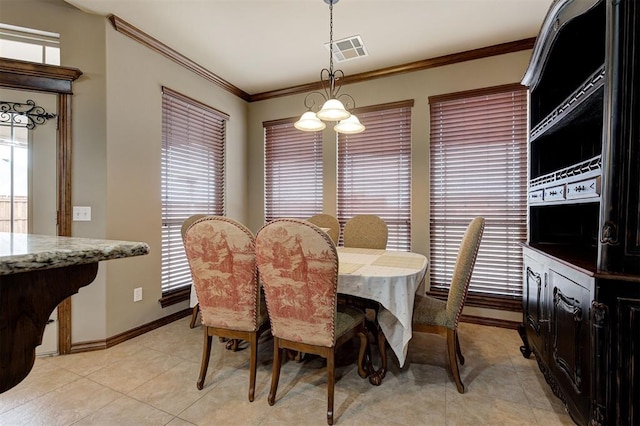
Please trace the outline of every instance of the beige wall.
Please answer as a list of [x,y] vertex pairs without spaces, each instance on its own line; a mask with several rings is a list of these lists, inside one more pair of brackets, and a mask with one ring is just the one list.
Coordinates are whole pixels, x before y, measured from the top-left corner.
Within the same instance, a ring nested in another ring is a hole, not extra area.
[[[73,205],[92,206],[92,222],[73,222],[73,236],[144,241],[150,244],[151,253],[146,256],[101,263],[97,280],[74,296],[72,339],[74,343],[108,338],[188,307],[188,301],[162,310],[157,300],[160,296],[160,213],[161,86],[165,86],[212,106],[230,115],[227,134],[227,214],[257,231],[263,223],[263,121],[298,116],[303,110],[303,94],[247,104],[241,100],[115,31],[106,18],[85,14],[59,0],[0,0],[0,22],[61,33],[62,65],[80,68],[84,74],[74,83],[73,114],[74,157],[73,162]],[[525,51],[350,85],[345,88],[361,106],[411,99],[415,100],[412,116],[412,197],[412,245],[415,252],[428,254],[428,96],[516,82],[522,77],[531,53]],[[324,210],[335,214],[335,183],[336,169],[335,134],[327,129],[324,133]],[[143,287],[143,301],[133,303],[133,290],[137,287]],[[519,315],[513,314],[505,319],[519,320]]]
[[[151,252],[146,256],[102,262],[96,280],[73,297],[72,341],[76,343],[105,339],[189,307],[187,301],[164,309],[159,306],[161,257],[160,242],[161,228],[160,169],[161,133],[161,86],[166,86],[229,114],[227,137],[227,215],[245,221],[246,189],[246,149],[247,107],[245,102],[116,32],[106,18],[83,13],[60,0],[0,0],[0,22],[60,33],[61,43],[61,65],[78,68],[84,73],[73,85],[73,128],[72,205],[92,206],[92,222],[73,222],[73,236],[144,241],[150,244]],[[133,289],[137,287],[143,287],[143,301],[133,303]]]
[[[429,96],[511,83],[520,82],[528,63],[532,51],[519,52],[508,54],[379,79],[345,86],[342,90],[354,97],[359,107],[411,99],[415,100],[412,116],[412,250],[427,255],[429,251],[428,206],[429,178],[428,174],[429,150]],[[263,160],[263,121],[299,116],[304,110],[304,94],[251,103],[249,107],[249,207],[247,225],[254,231],[264,224],[263,207],[264,203],[263,190],[264,167]],[[324,209],[326,213],[336,214],[336,153],[335,134],[328,125],[323,134],[324,184]],[[486,310],[465,309],[465,313],[519,321],[522,314],[512,313],[494,313]]]
[[[138,325],[189,307],[187,301],[164,309],[157,303],[161,293],[160,283],[161,265],[161,201],[160,176],[162,129],[161,87],[166,86],[228,114],[230,118],[227,124],[226,191],[226,215],[241,221],[245,221],[246,179],[246,102],[188,71],[118,32],[107,23],[106,33],[107,47],[107,142],[106,146],[107,186],[106,222],[108,238],[146,241],[151,247],[151,253],[143,257],[109,262],[107,302],[108,315],[107,334],[113,335],[131,328],[134,323]],[[143,301],[134,303],[132,297],[134,287],[143,287]]]
[[[522,78],[532,51],[513,53],[405,74],[345,86],[343,90],[354,97],[359,107],[411,99],[415,100],[412,115],[412,251],[428,254],[428,192],[429,116],[428,96],[518,82]],[[299,116],[304,110],[304,94],[251,103],[249,109],[249,203],[252,207],[248,213],[247,224],[254,231],[264,223],[263,207],[264,203],[263,190],[264,169],[263,158],[264,150],[263,121]],[[329,125],[324,131],[324,212],[336,214],[336,154],[335,133]]]

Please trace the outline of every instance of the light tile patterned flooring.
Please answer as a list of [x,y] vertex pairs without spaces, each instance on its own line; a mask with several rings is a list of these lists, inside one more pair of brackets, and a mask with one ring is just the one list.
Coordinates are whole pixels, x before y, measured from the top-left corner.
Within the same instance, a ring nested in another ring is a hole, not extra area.
[[[326,425],[326,375],[323,360],[313,357],[302,363],[290,361],[283,365],[275,406],[268,406],[267,399],[270,383],[272,359],[272,339],[267,334],[260,341],[255,402],[247,402],[249,350],[229,352],[215,338],[204,390],[198,391],[195,384],[199,373],[202,344],[202,328],[188,328],[188,317],[106,350],[63,356],[38,358],[30,375],[16,387],[0,395],[0,425],[235,425]],[[462,323],[459,329],[462,351],[467,361],[460,371],[467,390],[465,394],[459,394],[447,374],[445,340],[439,336],[418,334],[411,340],[407,362],[401,370],[394,355],[389,349],[390,370],[381,386],[375,387],[358,376],[355,364],[355,345],[347,344],[337,364],[334,423],[338,425],[574,425],[560,402],[551,392],[537,366],[534,357],[525,360],[519,352],[520,340],[517,331]]]

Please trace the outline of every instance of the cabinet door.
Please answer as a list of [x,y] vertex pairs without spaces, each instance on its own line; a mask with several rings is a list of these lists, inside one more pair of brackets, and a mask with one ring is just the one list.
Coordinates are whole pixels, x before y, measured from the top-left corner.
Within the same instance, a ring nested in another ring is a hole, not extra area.
[[549,269],[548,276],[553,293],[550,359],[550,368],[565,396],[569,411],[579,424],[586,424],[589,417],[590,391],[590,312],[592,277],[584,276],[584,282],[578,282],[570,279],[553,269]]
[[524,286],[525,284],[523,305],[524,313],[524,322],[526,329],[527,339],[529,344],[537,355],[545,359],[547,351],[545,335],[547,335],[549,322],[545,320],[546,308],[545,310],[546,290],[546,277],[544,271],[544,266],[529,257],[525,256],[524,259]]
[[[620,424],[640,424],[640,342],[638,338],[640,334],[640,298],[618,298],[617,305],[619,319],[618,323],[617,338],[618,354],[617,379],[618,410],[616,422]],[[639,291],[635,290],[637,296]]]

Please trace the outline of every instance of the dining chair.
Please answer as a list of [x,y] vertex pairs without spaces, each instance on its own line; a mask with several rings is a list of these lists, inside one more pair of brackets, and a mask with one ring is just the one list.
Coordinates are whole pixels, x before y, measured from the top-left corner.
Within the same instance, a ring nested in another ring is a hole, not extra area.
[[[183,243],[184,245],[185,234],[188,227],[197,220],[201,218],[207,216],[204,214],[194,214],[187,218],[183,223],[181,227],[181,232]],[[192,308],[192,311],[190,323],[190,328],[195,328],[198,314],[199,312],[199,304],[195,303]],[[192,285],[190,292],[190,299],[191,303],[195,299],[197,303],[197,298],[195,294],[195,290]]]
[[328,233],[332,240],[337,246],[339,240],[340,232],[340,224],[337,218],[329,214],[322,213],[313,216],[307,219],[308,221],[321,228],[328,228],[327,235]]
[[282,362],[287,349],[319,355],[327,360],[327,424],[333,424],[333,417],[335,374],[335,355],[337,349],[357,335],[361,338],[357,362],[358,374],[363,378],[368,377],[363,365],[367,347],[364,323],[365,318],[362,312],[350,307],[337,306],[338,257],[334,243],[328,235],[310,222],[296,219],[277,219],[263,226],[256,236],[256,259],[266,299],[274,342],[274,355],[271,386],[268,398],[269,405],[274,405]]
[[255,239],[253,234],[243,225],[229,218],[218,216],[206,216],[195,221],[188,226],[185,232],[184,245],[200,307],[203,328],[204,340],[201,367],[197,388],[201,390],[204,384],[210,358],[212,335],[232,339],[242,339],[248,342],[250,347],[250,377],[248,398],[250,402],[254,400],[257,360],[257,346],[260,335],[269,328],[268,316],[258,283],[255,255]]
[[388,234],[388,229],[386,223],[377,215],[366,214],[364,215],[355,215],[345,223],[343,231],[343,247],[352,247],[378,249],[386,249]]
[[449,366],[459,394],[464,392],[464,386],[460,377],[458,359],[462,366],[465,361],[461,352],[458,334],[458,323],[465,301],[484,229],[485,219],[481,217],[475,217],[470,223],[467,228],[460,244],[456,262],[450,284],[449,294],[446,301],[427,296],[417,295],[414,303],[412,327],[414,332],[434,333],[446,337],[447,345]]

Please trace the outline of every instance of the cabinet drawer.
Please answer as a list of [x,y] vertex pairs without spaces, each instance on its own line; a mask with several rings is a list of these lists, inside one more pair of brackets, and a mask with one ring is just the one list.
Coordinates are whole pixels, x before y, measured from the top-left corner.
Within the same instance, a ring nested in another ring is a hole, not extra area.
[[544,189],[544,193],[543,197],[544,201],[548,201],[565,200],[565,185],[561,185],[553,187]]
[[538,203],[542,203],[543,201],[543,197],[544,191],[542,189],[534,191],[530,191],[528,195],[529,201],[531,204]]
[[600,196],[600,177],[596,177],[594,178],[572,183],[566,185],[566,199],[576,199],[596,197]]

